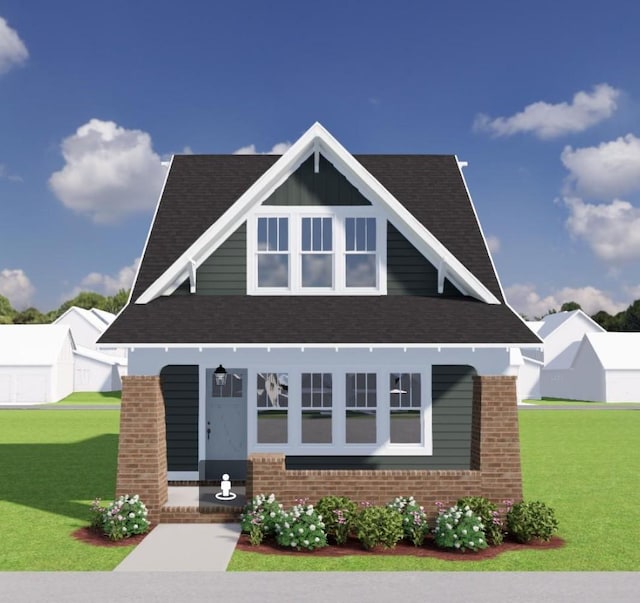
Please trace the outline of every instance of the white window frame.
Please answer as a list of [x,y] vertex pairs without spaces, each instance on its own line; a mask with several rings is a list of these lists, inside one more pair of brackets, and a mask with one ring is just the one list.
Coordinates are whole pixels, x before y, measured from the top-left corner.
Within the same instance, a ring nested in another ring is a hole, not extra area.
[[[318,363],[311,366],[286,365],[273,372],[288,373],[289,383],[288,430],[288,443],[257,443],[257,397],[255,380],[257,370],[264,372],[263,368],[250,368],[248,382],[248,453],[279,452],[289,455],[317,456],[332,455],[361,456],[409,456],[422,455],[431,456],[433,452],[433,431],[431,385],[431,366],[417,366],[411,363],[382,369],[359,364],[329,365]],[[420,443],[390,443],[390,394],[387,387],[390,373],[421,373],[421,439]],[[301,374],[310,372],[332,373],[332,443],[302,443],[301,430],[302,415],[301,398]],[[346,443],[346,373],[377,373],[376,443]]]
[[[247,295],[387,295],[387,274],[386,270],[387,248],[387,216],[374,206],[260,206],[247,217]],[[289,231],[289,287],[258,287],[257,251],[257,223],[259,217],[288,217]],[[302,287],[302,217],[332,217],[333,251],[333,287]],[[377,287],[346,287],[346,244],[345,221],[346,217],[376,217],[376,269]]]

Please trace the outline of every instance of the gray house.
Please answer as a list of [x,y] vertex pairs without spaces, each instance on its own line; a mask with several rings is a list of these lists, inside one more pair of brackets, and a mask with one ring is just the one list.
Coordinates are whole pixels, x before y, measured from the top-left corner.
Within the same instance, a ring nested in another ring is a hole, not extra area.
[[223,472],[246,482],[247,494],[274,492],[283,502],[335,493],[382,503],[399,494],[412,494],[426,503],[477,493],[497,500],[522,497],[516,405],[516,378],[522,359],[519,348],[541,345],[541,341],[507,305],[456,156],[431,155],[352,155],[317,122],[284,155],[174,155],[148,238],[129,303],[98,343],[124,345],[129,349],[129,377],[124,377],[117,491],[138,492],[159,516],[170,481],[218,479]]

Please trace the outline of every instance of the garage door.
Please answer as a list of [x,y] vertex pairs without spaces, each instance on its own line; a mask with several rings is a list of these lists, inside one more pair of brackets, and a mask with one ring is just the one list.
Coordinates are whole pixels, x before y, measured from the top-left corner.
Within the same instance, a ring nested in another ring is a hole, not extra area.
[[16,403],[22,403],[47,402],[47,380],[46,376],[38,374],[32,374],[30,375],[18,375],[16,378]]

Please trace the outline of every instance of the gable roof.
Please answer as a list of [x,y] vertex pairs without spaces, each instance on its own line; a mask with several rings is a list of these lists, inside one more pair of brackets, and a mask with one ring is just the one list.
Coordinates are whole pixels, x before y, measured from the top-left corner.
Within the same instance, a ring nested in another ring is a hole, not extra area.
[[537,332],[542,339],[545,339],[561,326],[570,320],[581,318],[591,325],[595,327],[597,331],[604,332],[606,331],[585,313],[581,310],[576,310],[572,311],[563,311],[550,314],[542,318],[542,325]]
[[93,308],[89,311],[94,314],[107,325],[111,324],[117,315],[97,308]]
[[64,324],[67,317],[74,314],[80,317],[84,320],[100,333],[101,333],[107,328],[107,323],[92,311],[76,306],[72,306],[53,322],[53,324]]
[[[449,167],[455,167],[459,192],[463,192],[465,210],[458,215],[453,208],[448,207],[449,198],[440,198],[438,205],[446,207],[446,217],[434,221],[433,228],[444,220],[448,222],[462,220],[459,229],[475,229],[479,235],[491,270],[482,276],[495,280],[499,298],[467,267],[456,257],[456,253],[446,247],[420,219],[420,207],[424,202],[421,185],[426,181],[432,189],[435,183],[424,176],[422,170],[416,171],[409,158],[414,156],[405,156],[395,183],[397,190],[407,197],[417,197],[416,214],[412,213],[393,193],[319,124],[315,123],[309,130],[267,169],[214,221],[205,223],[206,230],[186,248],[179,248],[177,258],[142,291],[137,285],[131,299],[136,303],[147,303],[161,295],[169,295],[188,277],[193,266],[197,267],[245,221],[247,212],[261,203],[295,172],[310,155],[325,157],[369,200],[385,210],[394,226],[435,266],[444,267],[448,279],[460,290],[487,303],[502,303],[502,293],[472,206],[457,160],[449,155]],[[461,252],[466,243],[459,233],[452,241]],[[174,158],[162,195],[163,200],[173,167]]]
[[640,333],[636,332],[606,332],[602,333],[589,333],[584,336],[583,343],[591,346],[604,369],[619,370],[627,370],[631,369],[640,370]]
[[43,324],[32,325],[0,325],[0,366],[47,366],[55,364],[67,338],[70,340],[72,348],[76,348],[69,327],[65,325]]
[[81,346],[77,346],[74,352],[75,355],[93,360],[105,364],[113,366],[115,365],[120,366],[127,366],[127,359],[123,357],[119,357],[104,353]]

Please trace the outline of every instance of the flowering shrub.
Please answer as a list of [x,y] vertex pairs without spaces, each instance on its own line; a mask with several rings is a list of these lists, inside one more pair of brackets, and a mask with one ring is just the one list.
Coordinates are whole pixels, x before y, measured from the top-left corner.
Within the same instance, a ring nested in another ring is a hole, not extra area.
[[424,511],[424,507],[418,505],[413,496],[408,497],[396,497],[387,507],[394,510],[399,513],[402,519],[402,524],[404,537],[412,542],[416,546],[421,546],[429,530],[426,513]]
[[[499,545],[503,543],[505,528],[499,514],[497,505],[484,497],[476,496],[469,496],[460,499],[456,502],[458,507],[468,506],[480,519],[484,527],[487,543],[491,545]],[[511,501],[504,501],[506,504]]]
[[92,527],[102,530],[111,540],[117,540],[140,534],[146,533],[149,529],[150,523],[147,519],[148,511],[138,496],[123,495],[105,507],[101,506],[100,499],[95,499],[92,503],[90,509],[92,517],[91,522]]
[[319,513],[311,504],[306,504],[306,500],[299,500],[297,505],[293,506],[291,510],[282,512],[275,526],[277,544],[282,546],[295,548],[297,550],[305,549],[311,551],[327,545],[325,526]]
[[319,500],[315,507],[318,513],[322,516],[325,527],[326,534],[334,539],[338,545],[344,545],[351,530],[357,509],[356,503],[347,497],[333,496],[325,496]]
[[522,501],[513,505],[507,514],[507,528],[509,533],[516,538],[517,542],[528,543],[534,539],[540,539],[547,542],[558,529],[558,524],[553,510],[542,502],[538,501],[526,502]]
[[462,551],[469,550],[476,551],[487,548],[484,527],[479,517],[475,515],[468,505],[462,506],[455,505],[446,510],[439,508],[439,514],[436,520],[436,526],[433,533],[436,544],[441,547],[452,548]]
[[402,516],[392,508],[367,505],[363,505],[363,507],[356,516],[355,521],[354,529],[358,538],[365,549],[371,549],[376,546],[381,544],[386,548],[391,548],[395,547],[398,541],[402,539],[404,533],[403,529]]
[[247,532],[252,545],[259,545],[266,536],[276,535],[276,524],[279,520],[283,512],[283,505],[277,502],[273,493],[268,496],[261,494],[255,496],[252,501],[246,504],[240,516],[242,531]]

